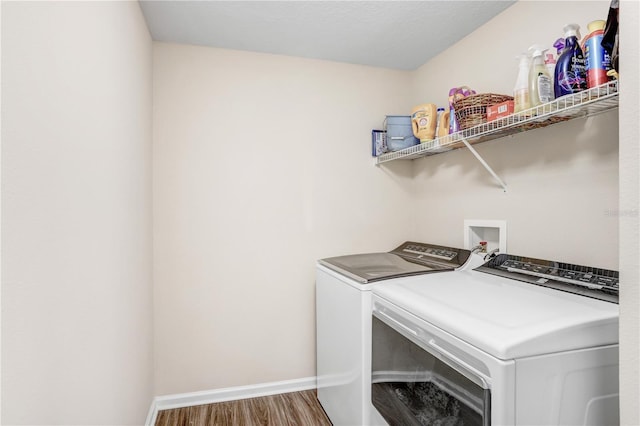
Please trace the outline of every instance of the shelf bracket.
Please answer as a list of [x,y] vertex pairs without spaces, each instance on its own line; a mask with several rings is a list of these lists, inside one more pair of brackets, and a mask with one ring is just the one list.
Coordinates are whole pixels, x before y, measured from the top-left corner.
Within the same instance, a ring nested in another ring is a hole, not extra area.
[[507,186],[487,163],[465,138],[460,139],[476,158],[483,166],[493,177],[500,185],[503,189],[504,192],[507,192]]

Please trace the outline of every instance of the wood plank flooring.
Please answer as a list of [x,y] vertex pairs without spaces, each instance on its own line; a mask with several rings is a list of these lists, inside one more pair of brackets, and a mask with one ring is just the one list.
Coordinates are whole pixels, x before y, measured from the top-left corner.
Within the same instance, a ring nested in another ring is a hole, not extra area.
[[159,411],[155,426],[260,426],[264,425],[275,426],[332,426],[330,422],[317,399],[315,390],[308,390],[299,392],[280,394],[256,398],[225,402]]

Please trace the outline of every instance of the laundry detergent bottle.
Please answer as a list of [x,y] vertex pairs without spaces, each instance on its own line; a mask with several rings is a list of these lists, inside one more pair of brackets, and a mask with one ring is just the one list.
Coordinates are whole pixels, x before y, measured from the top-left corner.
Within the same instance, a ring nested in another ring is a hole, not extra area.
[[528,56],[524,53],[516,57],[519,61],[519,70],[513,93],[514,97],[514,112],[518,112],[526,110],[531,107],[529,90],[528,77],[530,66],[530,61]]
[[411,114],[413,134],[417,138],[423,143],[434,139],[435,137],[437,121],[437,106],[434,104],[422,104],[413,108]]
[[579,29],[579,25],[575,24],[569,24],[564,27],[565,45],[564,49],[557,61],[554,78],[554,83],[555,97],[558,98],[565,95],[577,93],[587,88],[585,69],[585,61],[582,49],[578,41],[580,37]]
[[585,61],[585,70],[588,89],[606,83],[608,80],[607,72],[611,69],[611,60],[609,55],[602,46],[602,41],[606,22],[603,20],[597,20],[589,23],[587,26],[589,33],[583,41]]
[[531,107],[534,107],[553,100],[552,86],[552,79],[544,62],[543,57],[547,49],[538,45],[534,45],[529,48],[529,50],[532,60],[529,73],[529,79],[528,83],[529,87],[529,96]]

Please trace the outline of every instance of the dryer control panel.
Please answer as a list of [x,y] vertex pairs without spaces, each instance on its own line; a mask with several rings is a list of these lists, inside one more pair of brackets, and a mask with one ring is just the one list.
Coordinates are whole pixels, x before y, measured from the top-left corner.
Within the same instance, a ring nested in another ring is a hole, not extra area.
[[618,271],[609,270],[579,265],[506,254],[500,254],[475,270],[538,285],[611,302],[618,303],[619,295],[619,275]]

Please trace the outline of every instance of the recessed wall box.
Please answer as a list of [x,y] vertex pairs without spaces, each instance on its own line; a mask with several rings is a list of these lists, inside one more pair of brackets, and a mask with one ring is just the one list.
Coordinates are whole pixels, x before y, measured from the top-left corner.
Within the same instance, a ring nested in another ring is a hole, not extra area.
[[464,220],[464,249],[471,249],[476,246],[482,241],[487,241],[487,252],[498,249],[500,253],[507,253],[507,225],[505,220]]

